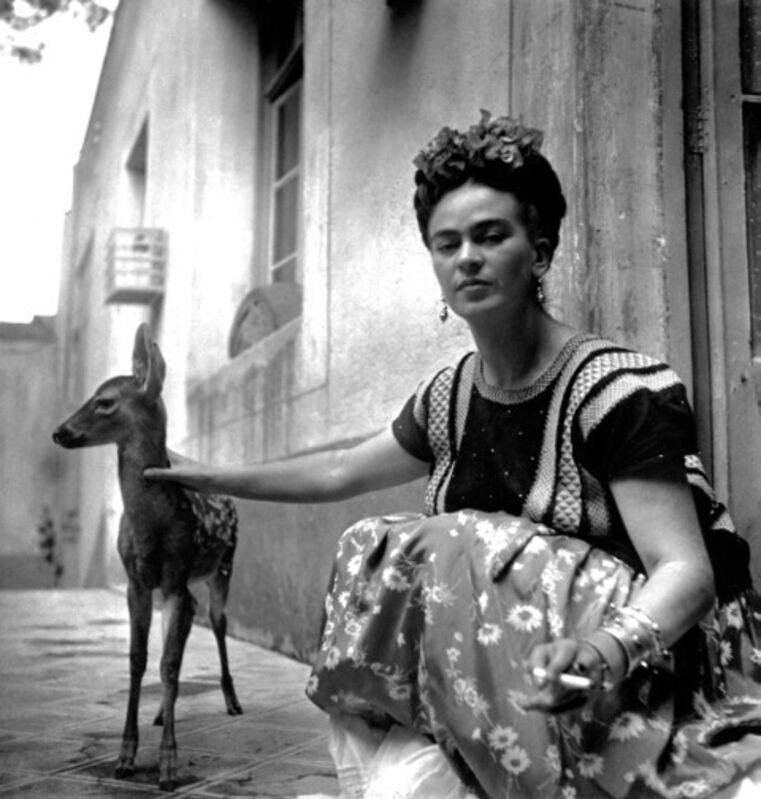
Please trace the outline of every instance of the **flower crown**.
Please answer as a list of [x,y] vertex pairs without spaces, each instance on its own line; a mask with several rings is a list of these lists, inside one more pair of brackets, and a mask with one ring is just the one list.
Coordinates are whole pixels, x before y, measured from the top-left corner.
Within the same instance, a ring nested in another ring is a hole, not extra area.
[[544,134],[538,129],[528,128],[509,117],[499,117],[492,119],[490,111],[481,109],[481,120],[464,133],[448,127],[442,128],[439,132],[413,160],[413,164],[426,180],[433,181],[437,175],[444,175],[453,171],[464,171],[468,166],[483,167],[496,160],[516,168],[520,167],[527,156],[539,153]]

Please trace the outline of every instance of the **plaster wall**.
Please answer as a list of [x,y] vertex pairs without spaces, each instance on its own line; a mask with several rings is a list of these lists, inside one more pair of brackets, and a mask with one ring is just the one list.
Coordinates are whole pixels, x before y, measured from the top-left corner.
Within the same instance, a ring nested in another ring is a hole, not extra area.
[[[679,113],[663,73],[665,41],[679,25],[664,26],[658,2],[560,3],[553,0],[441,0],[403,4],[395,11],[385,3],[332,0],[305,3],[303,106],[303,314],[230,362],[226,355],[227,336],[237,305],[257,275],[256,183],[260,158],[259,75],[256,28],[239,3],[199,0],[167,5],[156,0],[132,0],[119,10],[80,164],[72,213],[70,271],[93,241],[86,376],[89,387],[115,372],[128,370],[135,324],[151,319],[169,367],[164,394],[170,418],[169,445],[216,464],[261,461],[358,441],[388,424],[419,381],[472,346],[466,328],[455,320],[438,323],[438,292],[411,207],[412,157],[442,125],[469,126],[481,108],[511,113],[546,131],[545,150],[561,175],[570,207],[549,286],[552,309],[569,322],[668,357],[687,316],[673,316],[671,273],[681,274],[679,224],[667,215],[682,184],[664,167],[663,142]],[[367,514],[420,508],[421,485],[321,507],[240,502],[241,532],[230,603],[232,626],[237,632],[307,659],[316,644],[322,600],[336,538],[344,527]],[[136,209],[125,186],[125,162],[146,119],[149,132],[145,195],[137,222],[169,230],[168,284],[163,304],[152,310],[105,306],[100,272],[111,227],[136,223]],[[116,576],[112,553],[119,507],[111,452],[71,454],[81,458],[82,574]]]
[[[671,339],[687,325],[686,315],[671,315],[671,288],[686,268],[679,256],[684,231],[665,209],[679,201],[680,177],[669,183],[662,143],[679,115],[663,79],[665,38],[658,4],[522,2],[413,3],[402,13],[345,0],[306,5],[305,70],[304,314],[300,322],[193,387],[189,447],[204,458],[220,462],[265,460],[361,439],[388,424],[419,380],[472,346],[466,328],[454,319],[441,326],[437,318],[438,292],[411,207],[412,157],[444,123],[463,128],[477,119],[480,108],[511,113],[546,131],[545,151],[559,172],[570,206],[549,284],[552,311],[569,322],[664,357],[684,355]],[[344,526],[371,512],[420,507],[420,486],[323,508],[239,502],[244,529],[239,556],[248,566],[237,571],[231,599],[238,620],[256,637],[305,657],[316,643],[321,596],[336,537]],[[255,594],[256,607],[245,601]]]
[[[106,377],[130,372],[132,344],[136,327],[142,321],[151,321],[156,331],[169,367],[164,395],[170,417],[170,439],[182,439],[187,424],[185,395],[189,372],[201,374],[224,353],[229,320],[250,279],[252,197],[255,151],[251,144],[256,131],[252,75],[256,61],[255,32],[242,5],[212,0],[189,0],[172,4],[135,0],[119,7],[79,163],[76,167],[62,303],[66,310],[62,327],[65,337],[78,323],[75,315],[88,317],[82,362],[71,367],[79,371],[82,395],[65,397],[61,411],[66,416]],[[80,579],[84,584],[101,584],[122,575],[114,549],[121,506],[117,485],[113,448],[68,453],[79,473],[78,503],[81,527],[78,559]],[[107,304],[105,300],[105,269],[108,240],[113,227],[163,227],[169,238],[165,301],[153,307]],[[135,194],[127,163],[145,124],[148,132],[144,190]],[[85,302],[75,300],[76,274],[84,262],[89,274],[79,281],[88,287]]]
[[51,325],[45,337],[15,335],[6,338],[3,329],[7,327],[18,331],[33,325],[0,325],[0,419],[0,485],[3,491],[0,506],[0,556],[16,554],[39,555],[37,527],[43,519],[43,513],[46,508],[54,512],[57,484],[61,476],[61,466],[58,453],[51,439],[54,424],[57,387],[56,348]]
[[678,9],[650,0],[625,3],[597,0],[587,3],[557,3],[552,0],[515,4],[513,63],[511,73],[515,111],[546,131],[546,151],[558,170],[570,206],[549,285],[555,309],[572,323],[670,361],[689,385],[691,377],[687,284],[681,106],[680,22]]

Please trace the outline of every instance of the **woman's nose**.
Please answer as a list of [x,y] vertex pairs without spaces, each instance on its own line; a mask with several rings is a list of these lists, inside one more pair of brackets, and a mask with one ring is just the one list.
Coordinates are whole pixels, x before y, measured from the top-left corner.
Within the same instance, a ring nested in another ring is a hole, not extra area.
[[457,264],[458,268],[469,273],[477,272],[483,264],[483,258],[481,253],[476,244],[469,240],[463,240],[459,250]]

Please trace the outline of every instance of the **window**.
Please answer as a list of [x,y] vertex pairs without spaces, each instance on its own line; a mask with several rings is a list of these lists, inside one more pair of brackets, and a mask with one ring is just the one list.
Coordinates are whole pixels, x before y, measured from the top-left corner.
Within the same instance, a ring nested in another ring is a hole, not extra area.
[[273,103],[273,118],[274,162],[271,200],[272,220],[270,270],[272,282],[296,282],[298,262],[300,204],[299,200],[300,118],[301,90],[299,81]]
[[740,42],[742,89],[742,114],[746,212],[747,222],[747,241],[750,295],[752,352],[754,357],[761,356],[761,8],[755,0],[743,0],[740,5]]
[[272,8],[263,26],[266,86],[265,133],[265,150],[267,161],[265,167],[269,229],[267,248],[268,282],[297,284],[299,271],[300,225],[302,96],[301,88],[303,71],[302,45],[303,13],[303,2],[286,2]]

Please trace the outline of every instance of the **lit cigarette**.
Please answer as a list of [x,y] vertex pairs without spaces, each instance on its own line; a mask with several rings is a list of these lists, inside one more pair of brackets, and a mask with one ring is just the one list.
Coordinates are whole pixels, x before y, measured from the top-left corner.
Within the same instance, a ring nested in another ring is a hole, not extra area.
[[[592,686],[592,681],[587,677],[565,673],[561,673],[557,678],[556,682],[566,688],[580,690],[589,690]],[[543,680],[547,679],[547,673],[545,669],[540,667],[535,667],[532,672],[534,677],[539,680]]]

